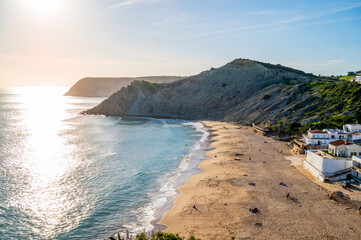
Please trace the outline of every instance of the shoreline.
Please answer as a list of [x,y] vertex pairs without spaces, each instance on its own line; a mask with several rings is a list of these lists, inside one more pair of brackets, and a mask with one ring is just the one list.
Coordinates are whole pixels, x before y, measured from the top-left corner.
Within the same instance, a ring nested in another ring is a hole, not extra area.
[[[326,239],[356,239],[361,233],[358,227],[361,222],[361,217],[354,212],[328,199],[325,192],[321,191],[318,185],[311,181],[296,169],[286,157],[290,156],[286,143],[255,134],[245,127],[223,122],[215,122],[203,121],[204,125],[210,128],[210,135],[214,141],[210,144],[213,149],[205,153],[209,157],[200,163],[198,167],[202,172],[190,176],[183,186],[178,187],[179,194],[175,195],[172,208],[164,214],[163,218],[157,223],[167,227],[164,232],[176,233],[186,237],[192,235],[203,240],[212,239]],[[252,208],[258,208],[261,213],[255,214],[248,210]],[[291,198],[286,198],[286,194],[290,194]]]
[[[212,140],[211,139],[212,135],[209,128],[199,121],[195,122],[190,122],[185,124],[191,125],[196,129],[194,131],[203,132],[203,137],[195,143],[193,147],[199,145],[198,149],[192,149],[188,155],[181,161],[180,166],[187,158],[187,161],[190,165],[184,170],[179,173],[180,175],[176,177],[174,182],[175,194],[168,196],[165,203],[160,207],[156,209],[154,213],[154,217],[150,224],[154,227],[151,231],[159,232],[157,231],[163,231],[168,227],[159,223],[167,212],[170,211],[175,201],[175,196],[180,194],[178,189],[185,184],[189,177],[195,174],[201,173],[203,170],[199,169],[198,167],[200,163],[208,158],[206,155],[207,151],[212,150],[211,144]],[[202,124],[198,129],[196,124]]]
[[[130,225],[124,225],[128,231],[130,235],[135,235],[142,232],[149,234],[153,232],[164,231],[167,227],[164,225],[158,223],[163,218],[164,214],[170,210],[174,202],[174,196],[179,195],[178,188],[181,186],[193,175],[202,172],[198,167],[201,162],[207,159],[206,152],[211,149],[209,136],[211,136],[210,129],[205,126],[201,121],[190,121],[176,120],[176,123],[191,126],[194,130],[195,133],[201,133],[201,137],[191,147],[188,153],[180,162],[177,168],[167,176],[163,177],[163,182],[159,187],[158,193],[154,195],[149,203],[141,208],[142,215],[148,219],[140,225],[134,225],[134,222]],[[118,240],[118,233],[123,237],[126,237],[126,231],[124,230],[111,235],[111,236]],[[168,120],[148,118],[147,119],[162,121],[166,121]]]

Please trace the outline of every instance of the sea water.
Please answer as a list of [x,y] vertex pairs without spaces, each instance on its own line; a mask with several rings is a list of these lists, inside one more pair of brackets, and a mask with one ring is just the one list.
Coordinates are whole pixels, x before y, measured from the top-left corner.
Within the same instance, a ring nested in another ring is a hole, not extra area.
[[176,192],[177,180],[187,169],[196,167],[196,161],[190,162],[190,158],[200,147],[200,141],[204,141],[206,135],[199,124],[170,120],[136,118],[128,119],[113,117],[82,115],[81,112],[94,106],[101,102],[103,98],[67,97],[63,95],[67,88],[2,88],[0,92],[0,239],[105,239],[119,231],[129,230],[130,232],[147,231],[152,229],[151,221],[154,220],[155,214]]

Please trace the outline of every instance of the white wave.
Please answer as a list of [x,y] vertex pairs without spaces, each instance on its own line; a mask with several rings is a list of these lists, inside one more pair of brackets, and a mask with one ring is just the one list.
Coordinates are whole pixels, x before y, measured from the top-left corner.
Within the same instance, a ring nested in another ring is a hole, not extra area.
[[[152,231],[154,226],[150,223],[155,220],[157,210],[161,209],[171,198],[177,194],[177,180],[181,177],[183,173],[193,168],[196,168],[198,164],[202,159],[200,159],[199,154],[195,152],[200,149],[202,145],[206,140],[209,135],[209,133],[201,122],[184,122],[181,124],[192,126],[196,132],[201,132],[202,134],[201,138],[190,148],[190,152],[187,156],[183,158],[178,167],[174,172],[160,179],[161,185],[159,191],[155,193],[150,202],[150,203],[139,209],[134,211],[133,214],[138,217],[137,222],[126,225],[124,225],[128,230],[130,234],[134,234],[139,233],[144,231],[148,232]],[[193,162],[193,164],[189,163]]]

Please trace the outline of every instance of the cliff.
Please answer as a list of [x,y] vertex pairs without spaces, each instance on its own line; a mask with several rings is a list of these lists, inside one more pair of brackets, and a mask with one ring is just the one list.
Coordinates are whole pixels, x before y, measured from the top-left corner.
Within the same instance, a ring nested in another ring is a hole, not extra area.
[[151,77],[122,78],[84,78],[76,82],[69,90],[64,96],[73,96],[96,97],[109,97],[113,93],[119,90],[123,87],[128,86],[132,82],[136,80],[143,80],[154,83],[167,83],[179,80],[185,77],[171,76],[149,76]]
[[192,120],[215,120],[236,121],[245,124],[256,122],[268,122],[273,124],[282,119],[293,121],[298,120],[303,113],[296,110],[301,109],[308,111],[308,106],[314,101],[315,97],[307,88],[307,84],[317,80],[314,76],[295,69],[243,59],[237,59],[219,68],[208,70],[194,76],[167,84],[154,84],[143,81],[137,81],[115,93],[96,107],[85,112],[87,114],[98,114],[120,116],[138,116],[162,118],[176,118]]

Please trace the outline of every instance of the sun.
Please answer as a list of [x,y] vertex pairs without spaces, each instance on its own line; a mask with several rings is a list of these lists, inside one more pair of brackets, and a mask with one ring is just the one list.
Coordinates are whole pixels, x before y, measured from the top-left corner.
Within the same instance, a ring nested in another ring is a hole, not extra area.
[[25,6],[28,10],[40,15],[53,15],[62,10],[65,4],[65,0],[24,0],[24,4]]

